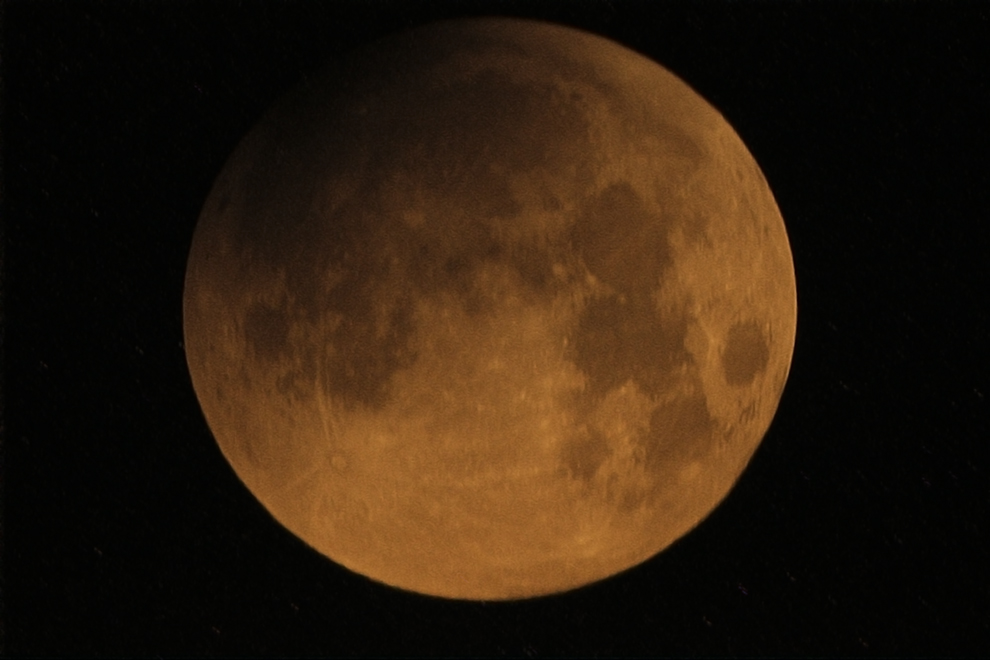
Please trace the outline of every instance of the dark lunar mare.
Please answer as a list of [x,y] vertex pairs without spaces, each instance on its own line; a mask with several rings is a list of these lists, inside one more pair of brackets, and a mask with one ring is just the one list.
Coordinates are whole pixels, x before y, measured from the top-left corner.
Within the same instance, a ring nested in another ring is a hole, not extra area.
[[[610,294],[590,300],[579,319],[569,343],[569,357],[588,377],[588,387],[574,404],[579,415],[586,414],[613,389],[631,381],[645,394],[655,399],[673,391],[683,377],[677,372],[693,361],[684,344],[690,320],[687,310],[674,308],[661,315],[654,300],[655,291],[674,267],[668,236],[673,221],[651,211],[630,185],[618,182],[586,203],[570,235],[574,248],[594,276],[613,290]],[[661,475],[666,466],[686,465],[690,460],[706,456],[713,440],[714,424],[696,376],[693,394],[675,396],[670,403],[660,405],[651,415],[649,429],[639,434],[640,459],[648,470]],[[561,460],[575,478],[589,482],[611,453],[609,440],[599,431],[580,424],[578,434],[565,446]],[[626,506],[637,507],[640,498],[634,498]]]
[[724,377],[729,385],[738,386],[746,386],[754,379],[757,374],[763,372],[769,362],[769,348],[767,340],[758,323],[754,321],[747,321],[734,324],[728,332],[725,350],[721,359]]

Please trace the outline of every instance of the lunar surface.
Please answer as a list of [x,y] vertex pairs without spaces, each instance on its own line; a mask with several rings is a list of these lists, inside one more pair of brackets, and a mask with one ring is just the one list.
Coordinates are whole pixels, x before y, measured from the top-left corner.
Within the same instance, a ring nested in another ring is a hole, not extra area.
[[563,27],[506,18],[441,22],[374,43],[337,68],[304,80],[241,143],[218,178],[203,208],[191,247],[184,293],[185,346],[192,382],[210,428],[236,474],[275,519],[317,551],[355,572],[398,588],[450,598],[513,599],[558,592],[597,581],[644,562],[699,524],[731,490],[769,427],[789,372],[796,325],[796,293],[792,261],[783,221],[762,172],[728,122],[692,89],[656,63],[603,38]]

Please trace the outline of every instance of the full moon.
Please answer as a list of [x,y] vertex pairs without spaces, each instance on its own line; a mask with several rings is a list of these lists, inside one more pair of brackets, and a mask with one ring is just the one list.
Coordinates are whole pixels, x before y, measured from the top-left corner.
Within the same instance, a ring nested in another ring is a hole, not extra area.
[[435,23],[366,46],[343,64],[306,79],[263,118],[227,161],[204,205],[192,242],[184,288],[184,343],[194,390],[217,443],[238,477],[279,523],[332,561],[381,583],[433,596],[483,600],[523,598],[566,591],[614,575],[652,557],[698,525],[735,485],[771,423],[789,372],[797,317],[793,263],[782,217],[758,165],[727,121],[690,87],[655,62],[599,36],[552,24],[510,19],[472,19]]

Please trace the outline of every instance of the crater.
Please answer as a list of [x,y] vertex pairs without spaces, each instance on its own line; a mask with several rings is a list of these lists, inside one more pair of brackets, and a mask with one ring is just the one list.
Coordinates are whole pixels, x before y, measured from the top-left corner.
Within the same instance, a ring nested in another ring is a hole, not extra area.
[[724,377],[728,384],[734,386],[744,386],[750,384],[758,374],[764,371],[769,359],[769,350],[768,343],[758,323],[754,321],[748,321],[734,324],[728,332],[724,351],[721,360]]

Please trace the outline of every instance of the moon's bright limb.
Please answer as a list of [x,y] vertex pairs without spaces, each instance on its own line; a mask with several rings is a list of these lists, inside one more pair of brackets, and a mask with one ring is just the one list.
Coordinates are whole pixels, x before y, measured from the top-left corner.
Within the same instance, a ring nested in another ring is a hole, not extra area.
[[612,575],[653,556],[699,523],[734,485],[771,422],[788,374],[797,322],[793,265],[782,218],[757,164],[726,120],[688,86],[654,62],[603,38],[566,28],[526,21],[485,19],[446,22],[415,30],[368,47],[339,71],[306,82],[268,115],[231,156],[204,206],[191,248],[184,299],[185,346],[193,384],[211,429],[236,473],[276,519],[324,555],[375,580],[427,594],[474,599],[508,599],[561,591]]

